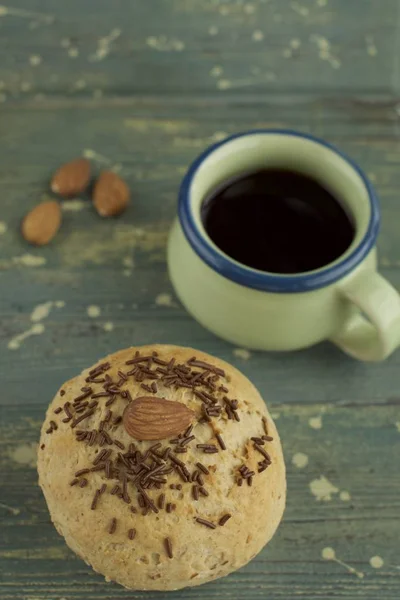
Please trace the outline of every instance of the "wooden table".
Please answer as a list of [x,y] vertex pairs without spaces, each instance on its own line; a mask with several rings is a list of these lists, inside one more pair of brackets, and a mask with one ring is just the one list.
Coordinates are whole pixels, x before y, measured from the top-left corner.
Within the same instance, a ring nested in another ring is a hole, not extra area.
[[[400,598],[400,460],[399,352],[381,365],[355,363],[327,343],[304,352],[281,355],[243,352],[214,337],[192,320],[174,298],[165,267],[166,234],[176,209],[177,187],[190,161],[210,143],[236,131],[257,127],[290,127],[320,135],[339,145],[360,163],[375,184],[382,200],[381,272],[400,287],[400,45],[398,0],[67,0],[18,0],[0,8],[0,479],[0,598],[32,600],[90,600],[112,598],[164,598],[163,594],[128,593],[95,574],[71,553],[50,523],[45,503],[37,484],[35,449],[45,408],[60,383],[103,355],[125,346],[158,341],[194,346],[227,359],[244,371],[264,393],[283,437],[288,473],[288,501],[284,521],[272,543],[245,569],[215,583],[168,596],[184,599],[394,599]],[[65,205],[63,227],[55,242],[43,249],[30,248],[19,236],[20,218],[49,193],[48,180],[58,164],[82,154],[92,158],[96,168],[111,167],[120,170],[132,189],[133,205],[122,218],[107,221],[97,217],[86,197]]]

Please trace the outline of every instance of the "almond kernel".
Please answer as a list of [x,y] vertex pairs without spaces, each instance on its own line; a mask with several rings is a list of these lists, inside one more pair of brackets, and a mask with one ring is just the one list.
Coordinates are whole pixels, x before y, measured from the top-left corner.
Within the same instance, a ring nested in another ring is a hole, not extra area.
[[51,184],[51,190],[65,198],[73,197],[85,191],[90,181],[91,169],[89,161],[83,157],[64,164],[57,170],[52,179]]
[[61,210],[57,201],[47,201],[39,204],[28,213],[23,220],[21,230],[23,237],[32,244],[40,246],[48,244],[55,236],[61,224]]
[[103,171],[100,175],[97,181],[94,189],[93,198],[94,205],[99,215],[104,217],[115,216],[121,214],[126,209],[129,199],[130,194],[129,189],[124,180],[112,171]]
[[123,415],[123,422],[125,429],[130,436],[139,440],[160,440],[177,435],[185,430],[192,422],[194,418],[194,413],[183,404],[179,402],[171,401],[157,397],[145,396],[133,400],[126,408]]

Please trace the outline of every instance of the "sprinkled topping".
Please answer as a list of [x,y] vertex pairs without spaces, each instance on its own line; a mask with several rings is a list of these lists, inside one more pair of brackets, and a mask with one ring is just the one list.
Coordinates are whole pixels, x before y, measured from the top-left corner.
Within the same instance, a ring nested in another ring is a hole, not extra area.
[[168,537],[164,539],[164,544],[167,555],[171,560],[173,557],[172,543],[170,538]]
[[211,529],[215,529],[216,527],[217,526],[213,523],[205,519],[198,517],[195,518],[195,519],[197,523],[201,524]]
[[[212,423],[215,418],[221,426],[225,420],[240,422],[239,401],[229,397],[229,390],[220,379],[225,377],[225,371],[211,364],[193,357],[185,363],[180,363],[174,358],[168,361],[161,359],[156,352],[144,357],[138,352],[125,364],[131,368],[119,370],[114,378],[108,372],[111,368],[110,362],[104,362],[89,371],[79,395],[54,410],[60,421],[67,423],[73,429],[76,440],[90,447],[91,463],[75,472],[75,476],[70,482],[71,487],[86,487],[92,472],[98,472],[101,478],[112,481],[108,493],[127,504],[132,515],[138,513],[151,518],[151,514],[165,509],[168,514],[176,509],[176,505],[166,501],[165,489],[190,492],[194,501],[199,501],[213,492],[206,477],[216,468],[190,462],[194,453],[215,454],[226,449],[226,445],[218,427]],[[134,401],[128,387],[131,378],[151,395],[148,400],[160,402],[159,389],[164,393],[164,388],[188,389],[198,404],[197,422],[209,423],[214,433],[209,442],[196,444],[197,431],[191,423],[182,434],[171,430],[169,444],[158,442],[143,450],[140,444],[131,443],[125,445],[118,435],[124,409]],[[255,450],[261,455],[256,472],[243,463],[234,475],[238,487],[247,481],[248,487],[252,485],[254,477],[269,467],[272,459],[266,449],[268,443],[274,441],[268,432],[267,418],[262,418],[262,429],[250,438]],[[230,517],[228,513],[214,522],[196,516],[196,522],[214,530],[216,523],[223,526]],[[95,490],[90,509],[95,510],[102,494],[106,493],[107,487],[105,483]],[[57,432],[59,425],[53,420],[48,423],[47,433]],[[94,430],[90,418],[99,412],[101,419]],[[114,534],[118,522],[113,518],[107,531]],[[127,534],[129,539],[134,539],[136,531],[130,528]],[[170,474],[179,479],[181,483],[169,483]],[[166,550],[167,555],[172,557],[172,545]],[[60,397],[66,393],[61,389]]]

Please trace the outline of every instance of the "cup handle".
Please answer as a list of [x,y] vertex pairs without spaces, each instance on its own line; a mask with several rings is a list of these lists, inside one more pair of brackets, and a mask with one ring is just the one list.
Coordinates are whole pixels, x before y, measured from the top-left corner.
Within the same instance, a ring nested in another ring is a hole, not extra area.
[[331,340],[344,351],[355,358],[366,361],[381,361],[388,357],[400,344],[400,297],[397,291],[388,281],[375,271],[363,270],[343,281],[339,286],[339,292],[342,297],[355,304],[361,311],[356,313],[345,322],[341,329]]

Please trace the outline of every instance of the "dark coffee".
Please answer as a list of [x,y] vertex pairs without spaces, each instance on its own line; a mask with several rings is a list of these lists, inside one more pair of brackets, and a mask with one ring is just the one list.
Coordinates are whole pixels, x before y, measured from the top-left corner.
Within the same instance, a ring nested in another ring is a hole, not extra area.
[[261,171],[250,173],[225,183],[204,200],[202,207],[202,218],[206,231],[215,244],[225,253],[242,264],[263,271],[287,274],[301,273],[320,268],[334,261],[348,249],[354,238],[355,231],[351,218],[339,201],[317,181],[303,174],[283,169],[266,169]]

